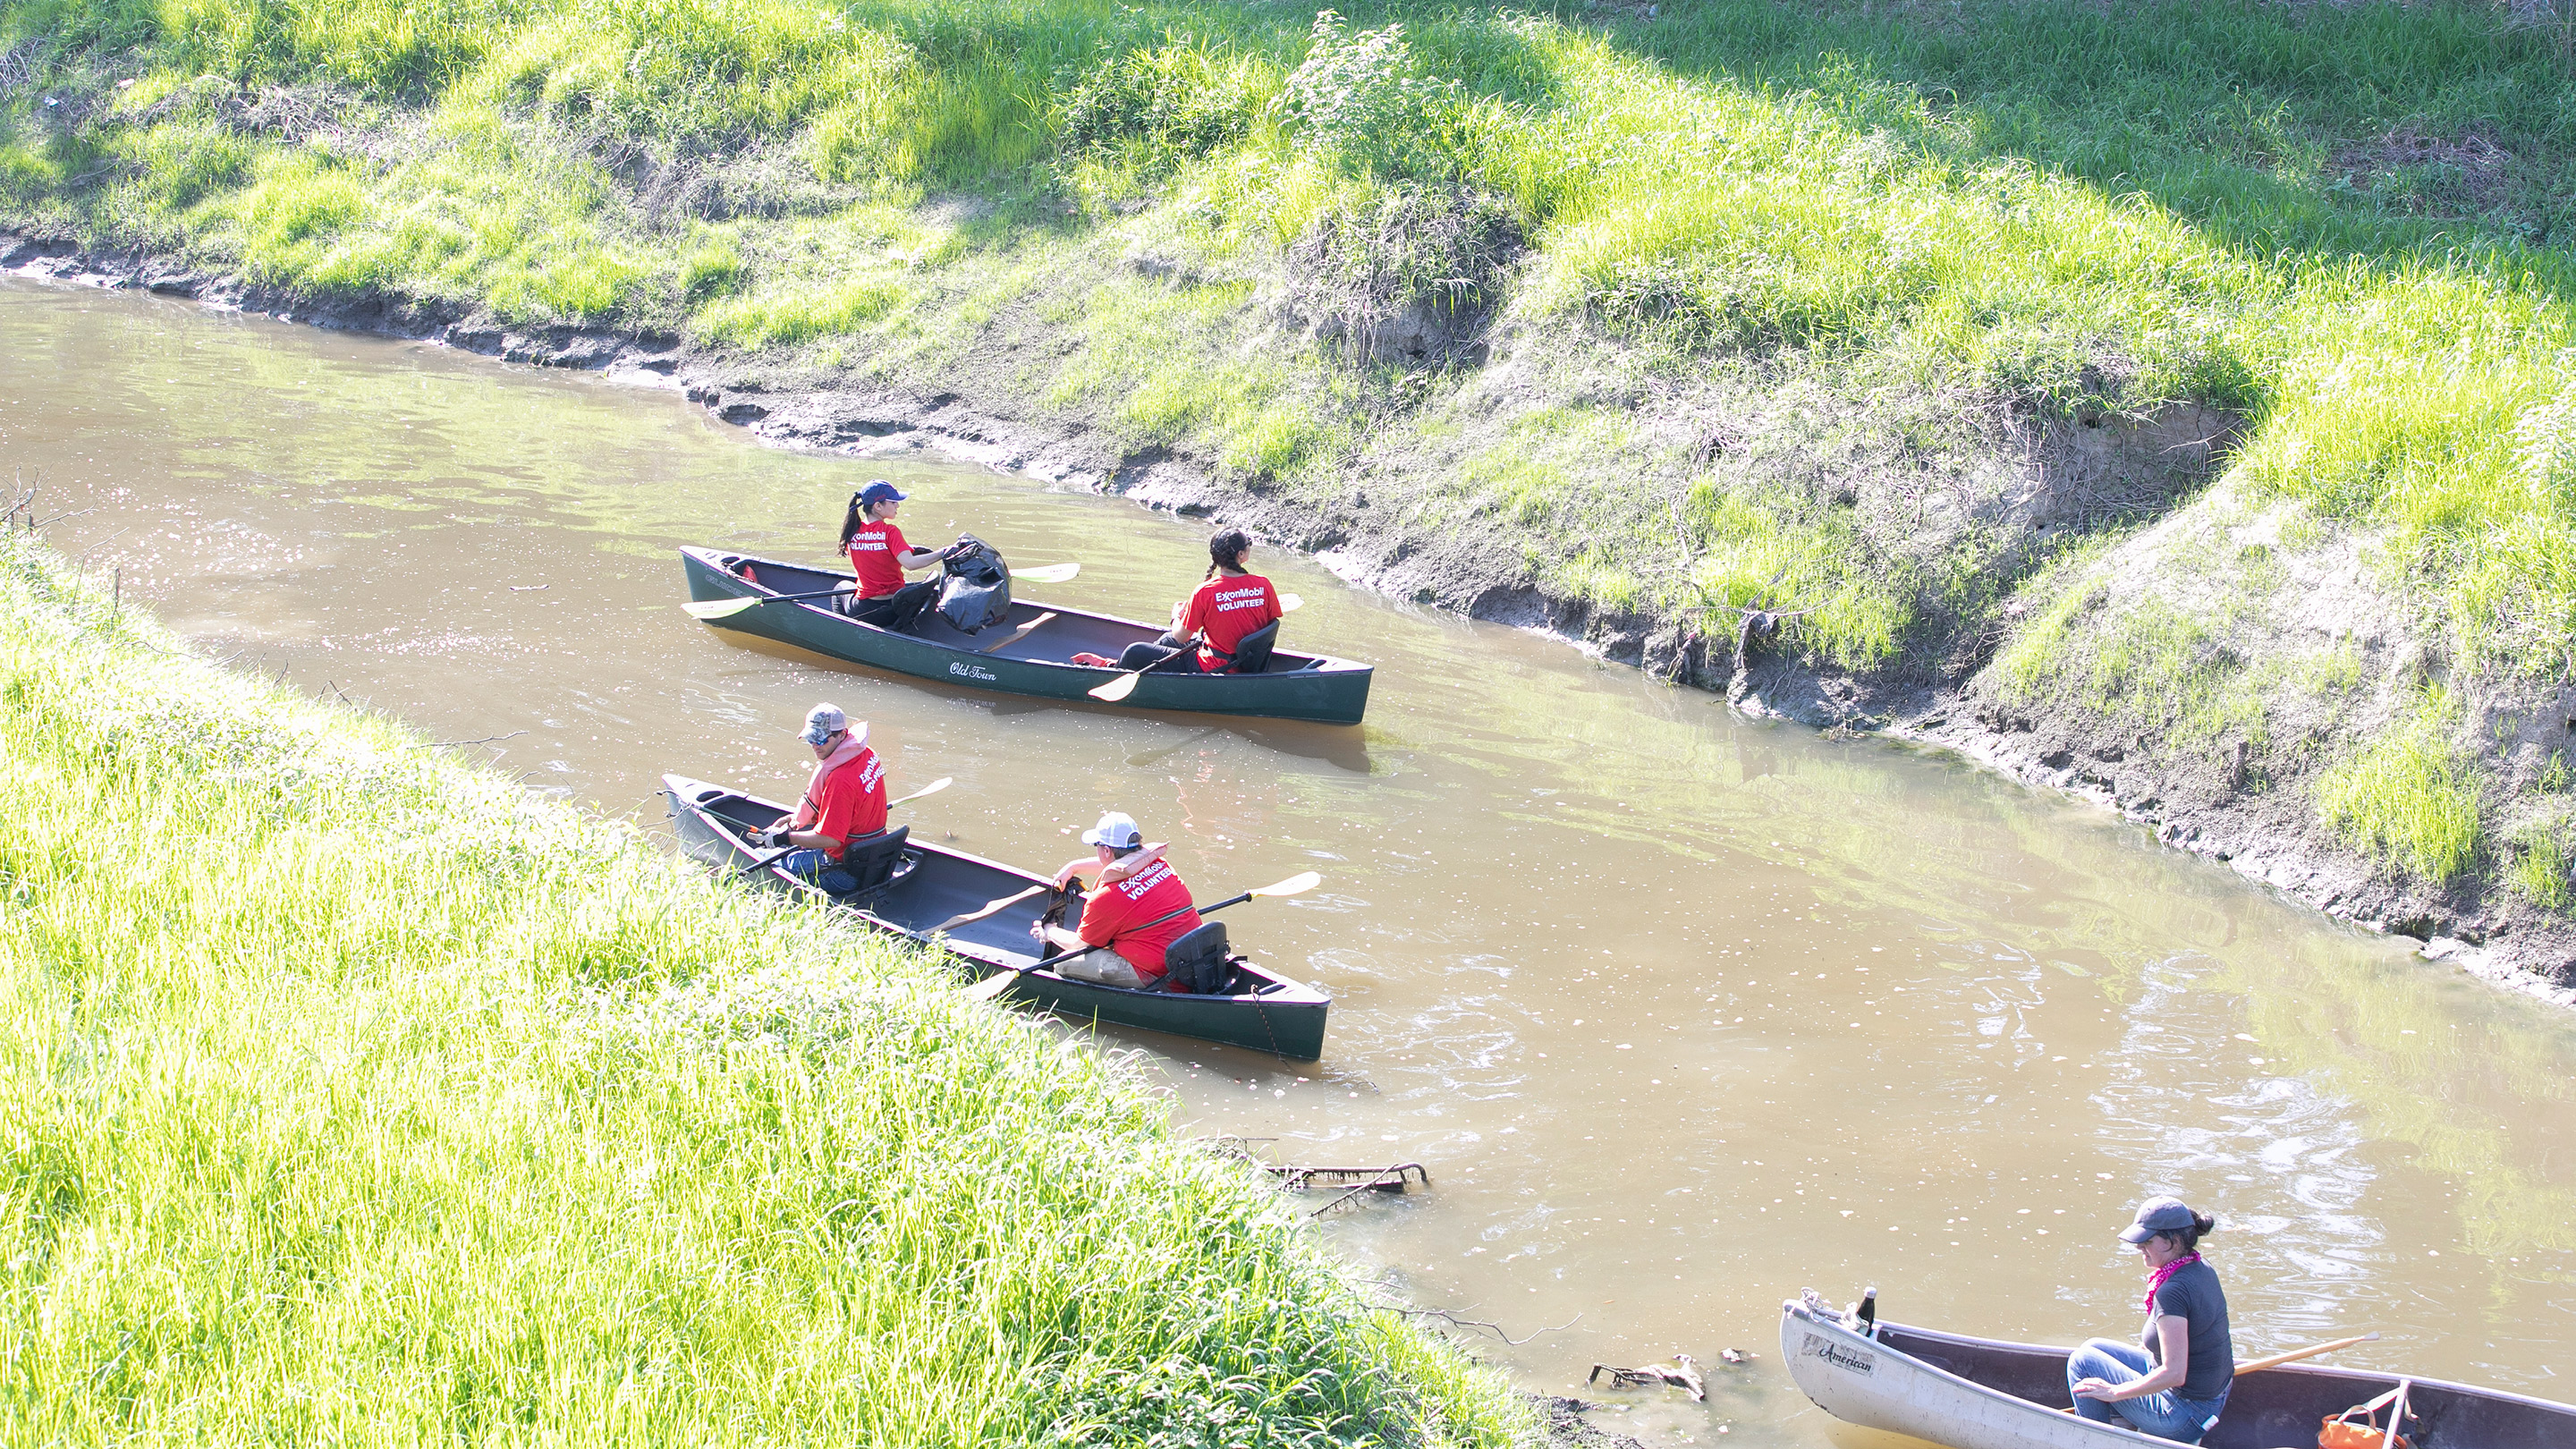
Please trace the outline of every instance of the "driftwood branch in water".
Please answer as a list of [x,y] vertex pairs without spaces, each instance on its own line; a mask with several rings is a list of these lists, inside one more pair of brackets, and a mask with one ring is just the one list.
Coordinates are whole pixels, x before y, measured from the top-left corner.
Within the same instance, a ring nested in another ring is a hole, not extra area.
[[1666,1385],[1682,1388],[1700,1402],[1706,1401],[1705,1380],[1696,1361],[1688,1353],[1677,1353],[1669,1363],[1659,1363],[1636,1369],[1631,1369],[1596,1363],[1585,1381],[1588,1387],[1604,1374],[1610,1375],[1613,1387],[1640,1387]]
[[1507,1345],[1520,1346],[1548,1333],[1565,1331],[1581,1321],[1580,1313],[1563,1325],[1538,1329],[1519,1339],[1514,1339],[1496,1323],[1466,1319],[1449,1310],[1409,1308],[1393,1304],[1377,1303],[1369,1305],[1379,1310],[1410,1318],[1435,1320],[1455,1327],[1479,1329],[1490,1332]]
[[524,728],[503,734],[466,740],[430,742],[414,746],[416,748],[447,748],[490,743],[517,737],[528,732]]

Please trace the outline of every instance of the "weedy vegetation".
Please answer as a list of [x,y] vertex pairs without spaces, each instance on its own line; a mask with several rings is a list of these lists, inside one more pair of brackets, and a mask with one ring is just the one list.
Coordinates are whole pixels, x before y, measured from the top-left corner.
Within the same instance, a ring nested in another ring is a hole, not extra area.
[[2452,736],[2460,721],[2456,701],[2444,690],[2431,688],[2414,700],[2404,715],[2389,724],[2358,755],[2328,770],[2318,784],[2318,799],[2326,822],[2385,864],[2401,867],[2432,881],[2446,882],[2468,870],[2485,845],[2477,777],[2466,767]]
[[1096,1045],[959,999],[940,967],[689,871],[633,832],[539,800],[389,724],[221,672],[76,587],[20,533],[0,543],[0,769],[13,813],[0,847],[0,1407],[16,1442],[162,1443],[262,1436],[362,1444],[560,1440],[609,1443],[1508,1445],[1530,1427],[1497,1376],[1365,1301],[1270,1193],[1169,1136],[1165,1107]]

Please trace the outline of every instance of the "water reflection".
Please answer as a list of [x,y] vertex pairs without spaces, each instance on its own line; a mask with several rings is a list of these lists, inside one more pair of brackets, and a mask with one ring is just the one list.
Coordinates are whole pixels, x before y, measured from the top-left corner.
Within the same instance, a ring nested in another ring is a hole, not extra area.
[[2133,1323],[2139,1275],[2112,1235],[2140,1196],[2177,1189],[2226,1220],[2213,1242],[2248,1353],[2374,1323],[2390,1338],[2354,1360],[2568,1396],[2555,1379],[2576,1325],[2576,1150],[2570,1020],[2328,923],[2092,811],[2018,790],[1944,755],[1733,720],[1719,702],[1595,665],[1548,641],[1354,595],[1302,560],[1269,563],[1307,602],[1294,627],[1381,668],[1367,727],[1345,730],[1033,705],[887,676],[706,629],[678,614],[677,544],[712,541],[819,559],[850,490],[877,475],[918,493],[904,520],[917,539],[971,529],[1023,563],[1080,559],[1084,574],[1045,600],[1154,618],[1203,568],[1201,529],[1126,505],[911,458],[870,463],[759,451],[673,399],[412,348],[220,318],[157,301],[0,284],[0,447],[46,477],[48,508],[97,506],[57,535],[189,633],[304,684],[367,699],[546,787],[651,819],[653,780],[668,768],[789,793],[804,767],[791,733],[806,704],[829,695],[870,721],[898,782],[953,774],[958,787],[915,808],[915,827],[1002,859],[1051,864],[1102,808],[1131,810],[1209,895],[1318,868],[1317,893],[1238,908],[1235,937],[1338,993],[1328,1059],[1308,1067],[1138,1035],[1188,1131],[1270,1138],[1291,1161],[1427,1163],[1435,1190],[1334,1212],[1321,1226],[1395,1292],[1536,1338],[1484,1347],[1533,1386],[1570,1391],[1589,1365],[1750,1348],[1756,1363],[1717,1371],[1709,1405],[1632,1392],[1622,1428],[1678,1442],[1867,1444],[1808,1409],[1773,1361],[1776,1303],[1806,1284],[1840,1300],[1875,1282],[1892,1319],[2060,1341]]

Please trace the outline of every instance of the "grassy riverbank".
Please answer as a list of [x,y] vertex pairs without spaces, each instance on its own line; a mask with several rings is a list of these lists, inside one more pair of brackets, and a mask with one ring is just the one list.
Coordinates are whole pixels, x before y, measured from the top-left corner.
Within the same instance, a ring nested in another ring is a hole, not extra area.
[[1508,1444],[1530,1427],[1499,1379],[1362,1299],[1260,1186],[1168,1137],[1163,1106],[1095,1048],[957,999],[952,980],[919,959],[713,884],[628,831],[534,799],[381,721],[311,703],[187,657],[166,633],[72,589],[17,533],[0,544],[0,771],[11,805],[0,870],[0,1412],[24,1443],[178,1442],[259,1433],[307,1442],[954,1443]]
[[1753,0],[1531,7],[1362,4],[1337,16],[1189,0],[434,0],[20,1],[0,42],[0,211],[15,224],[235,275],[325,305],[410,298],[507,328],[604,327],[683,338],[709,391],[934,396],[1069,437],[1106,468],[1179,458],[1219,507],[1449,603],[1544,602],[1620,656],[1725,682],[1743,609],[1789,612],[1754,693],[1820,720],[1979,716],[1994,758],[2180,822],[2205,849],[2276,856],[2309,896],[2414,929],[2522,936],[2534,961],[2576,967],[2576,821],[2557,698],[2576,675],[2576,311],[2576,50],[2564,5],[2160,3],[1777,4]]

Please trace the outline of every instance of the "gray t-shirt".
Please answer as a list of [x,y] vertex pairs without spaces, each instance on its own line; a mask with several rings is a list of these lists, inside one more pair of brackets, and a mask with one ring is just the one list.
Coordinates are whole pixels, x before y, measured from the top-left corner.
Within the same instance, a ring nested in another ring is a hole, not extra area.
[[[2234,1365],[2226,1302],[2216,1273],[2204,1260],[2183,1265],[2155,1293],[2157,1313],[2187,1321],[2188,1363],[2186,1379],[2177,1392],[2184,1398],[2203,1401],[2217,1399],[2232,1383]],[[2151,1328],[2146,1346],[2161,1359],[2159,1335]]]

